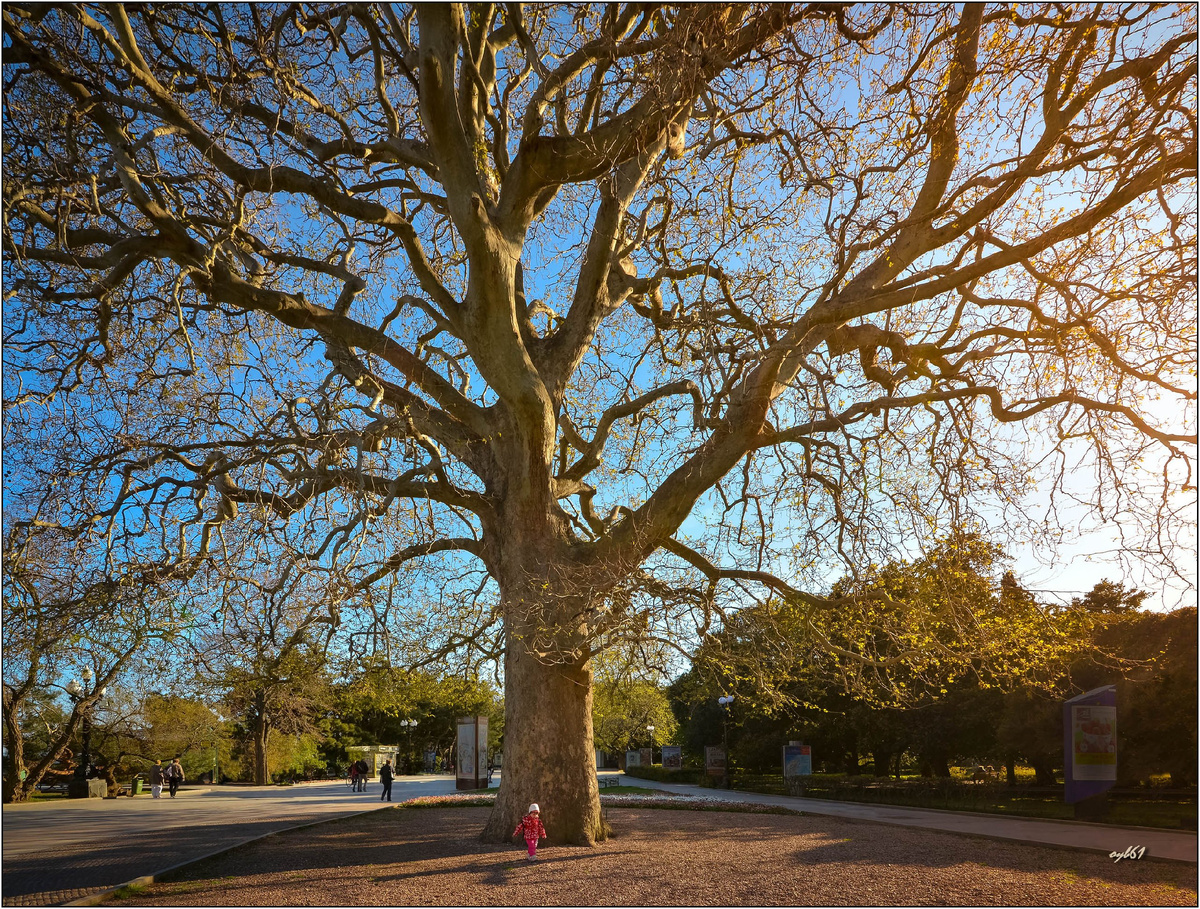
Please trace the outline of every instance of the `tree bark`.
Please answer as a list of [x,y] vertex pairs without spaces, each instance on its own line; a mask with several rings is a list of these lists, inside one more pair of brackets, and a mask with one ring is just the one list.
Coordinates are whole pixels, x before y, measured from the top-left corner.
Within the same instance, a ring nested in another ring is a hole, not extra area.
[[893,756],[893,752],[877,750],[872,752],[873,764],[873,774],[877,777],[885,777],[889,776],[889,770],[891,761]]
[[[28,800],[38,784],[45,776],[51,765],[65,753],[70,754],[68,745],[80,721],[80,709],[77,705],[45,754],[34,762],[32,767],[26,769],[23,747],[23,738],[20,727],[19,712],[24,696],[15,696],[6,687],[3,699],[3,720],[6,746],[9,750],[8,763],[3,784],[3,802],[23,802]],[[27,770],[26,780],[20,781],[19,775],[22,769]]]
[[1035,777],[1036,785],[1041,786],[1051,786],[1055,785],[1055,778],[1053,770],[1052,758],[1047,755],[1040,755],[1030,760],[1035,772]]
[[254,753],[255,762],[254,766],[255,784],[260,786],[268,784],[267,763],[267,746],[270,728],[267,713],[265,692],[259,690],[255,695]]
[[859,755],[856,747],[851,747],[845,752],[844,759],[844,772],[851,776],[860,774],[860,766]]
[[951,777],[951,773],[948,761],[948,755],[944,753],[935,753],[930,756],[930,762],[933,770],[936,776],[943,779],[947,779]]
[[506,630],[504,770],[493,810],[482,835],[487,842],[507,842],[531,803],[537,801],[550,843],[592,845],[606,838],[609,831],[601,817],[592,730],[592,673],[589,659],[557,662],[536,658],[528,652],[520,631],[521,624],[509,622]]
[[23,740],[17,717],[20,703],[14,699],[10,699],[6,690],[3,705],[4,741],[7,752],[5,759],[6,764],[3,782],[2,796],[4,804],[27,801],[33,784],[27,787],[19,778],[20,773],[24,768]]

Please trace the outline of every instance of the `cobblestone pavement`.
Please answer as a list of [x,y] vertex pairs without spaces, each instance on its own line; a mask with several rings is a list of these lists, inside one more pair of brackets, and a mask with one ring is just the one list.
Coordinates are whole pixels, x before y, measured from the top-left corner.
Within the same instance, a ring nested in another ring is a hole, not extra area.
[[[60,905],[281,829],[380,808],[378,783],[363,793],[352,793],[340,782],[289,787],[220,787],[202,790],[182,790],[178,799],[151,799],[148,794],[131,799],[53,801],[5,807],[3,814],[3,874],[0,890],[3,906],[37,906]],[[398,779],[392,797],[397,800],[454,789],[452,777],[430,777]]]

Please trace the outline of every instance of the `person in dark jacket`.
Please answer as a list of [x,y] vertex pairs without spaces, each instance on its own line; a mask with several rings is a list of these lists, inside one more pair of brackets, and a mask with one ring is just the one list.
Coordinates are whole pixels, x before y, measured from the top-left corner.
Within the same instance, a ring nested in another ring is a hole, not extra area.
[[381,800],[391,801],[391,794],[393,778],[393,770],[390,760],[386,760],[380,771],[380,780],[383,787],[383,791],[381,795]]
[[358,770],[358,791],[365,791],[365,785],[370,770],[369,766],[365,760],[360,758],[356,763]]
[[168,785],[170,797],[175,798],[180,784],[185,781],[185,777],[183,769],[178,758],[174,758],[173,763],[166,768],[165,773]]

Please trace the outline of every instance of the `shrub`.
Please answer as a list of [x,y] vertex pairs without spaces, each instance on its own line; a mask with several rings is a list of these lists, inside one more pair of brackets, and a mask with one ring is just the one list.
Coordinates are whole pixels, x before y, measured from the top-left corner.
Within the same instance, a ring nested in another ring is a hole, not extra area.
[[679,770],[665,769],[660,765],[652,766],[639,766],[626,768],[625,775],[630,777],[668,783],[695,784],[704,785],[704,775],[699,769],[685,768]]

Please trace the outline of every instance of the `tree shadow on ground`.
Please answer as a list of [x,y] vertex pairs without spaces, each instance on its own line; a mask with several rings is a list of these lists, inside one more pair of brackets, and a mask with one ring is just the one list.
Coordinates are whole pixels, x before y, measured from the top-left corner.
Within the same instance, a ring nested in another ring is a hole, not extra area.
[[[1179,863],[1150,860],[1114,862],[1107,854],[1038,843],[1024,843],[967,834],[921,829],[919,837],[907,836],[907,828],[855,820],[809,815],[804,818],[804,834],[822,841],[791,850],[787,857],[793,867],[865,861],[929,868],[977,867],[1001,869],[1011,872],[1046,871],[1094,879],[1102,883],[1168,883],[1177,879]],[[794,835],[776,830],[764,835],[786,840]],[[1114,841],[1114,852],[1134,844]]]
[[[616,836],[595,848],[550,846],[533,865],[526,862],[523,842],[487,843],[479,838],[490,811],[487,807],[442,809],[404,809],[336,820],[254,843],[173,874],[163,896],[220,887],[230,878],[273,895],[281,875],[289,886],[327,891],[336,881],[380,887],[386,901],[398,893],[428,894],[453,892],[463,880],[488,892],[512,894],[504,887],[544,886],[546,874],[533,870],[546,865],[552,878],[586,901],[618,898],[617,894],[594,887],[620,868],[637,865],[662,847],[671,858],[651,872],[654,893],[625,895],[639,904],[658,904],[686,891],[685,904],[704,900],[697,884],[722,874],[744,889],[763,881],[844,880],[847,873],[854,879],[878,882],[898,872],[917,882],[933,876],[965,884],[955,898],[972,904],[969,885],[975,877],[993,886],[1001,875],[1084,882],[1099,889],[1111,883],[1195,888],[1177,863],[1113,863],[1104,855],[820,816],[786,816],[640,809],[612,810]],[[695,858],[687,848],[700,836],[707,847]],[[730,891],[735,903],[758,890]],[[914,898],[928,899],[928,892],[914,885]],[[375,897],[368,891],[357,899],[369,902]]]
[[[483,883],[494,886],[502,886],[512,882],[509,872],[535,864],[553,864],[555,868],[574,863],[594,861],[596,855],[585,847],[556,847],[552,856],[540,856],[535,863],[528,863],[524,849],[516,856],[484,857],[477,861],[454,865],[454,873],[478,873]],[[417,878],[438,876],[447,873],[445,868],[423,868],[416,870],[377,876],[371,880],[381,883],[398,883]],[[608,851],[604,854],[606,858],[632,854],[631,850]],[[569,848],[572,852],[565,854],[562,850]]]

